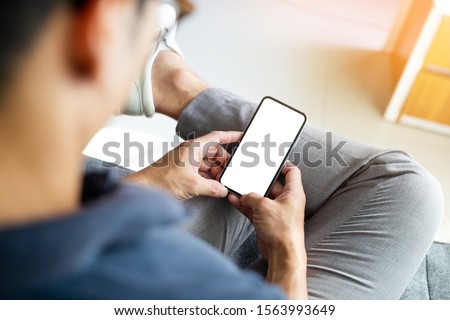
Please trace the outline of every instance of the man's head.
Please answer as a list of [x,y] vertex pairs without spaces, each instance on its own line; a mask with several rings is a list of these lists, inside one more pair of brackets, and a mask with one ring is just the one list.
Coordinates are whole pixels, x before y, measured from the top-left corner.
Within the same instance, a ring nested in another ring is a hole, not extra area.
[[[58,135],[58,129],[73,127],[80,139],[77,141],[79,149],[115,110],[119,109],[126,98],[132,77],[137,75],[145,59],[148,46],[155,40],[156,34],[154,11],[157,1],[145,0],[17,0],[0,2],[0,125],[22,117],[23,122],[28,122],[32,119],[36,130],[49,130],[49,135]],[[17,132],[22,129],[16,126]]]
[[129,0],[7,0],[0,2],[0,174],[0,226],[12,225],[47,219],[73,212],[79,207],[82,182],[80,168],[83,158],[81,152],[89,140],[115,110],[119,109],[126,99],[133,77],[137,76],[145,60],[148,48],[157,36],[154,14],[157,1]]

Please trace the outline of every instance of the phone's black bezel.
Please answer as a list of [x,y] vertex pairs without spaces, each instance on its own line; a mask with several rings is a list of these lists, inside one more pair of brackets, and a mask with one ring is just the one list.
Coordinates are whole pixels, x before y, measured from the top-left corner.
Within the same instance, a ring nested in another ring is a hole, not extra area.
[[[242,136],[240,141],[242,141],[247,133],[247,132],[258,112],[260,108],[266,99],[270,99],[280,104],[289,109],[302,115],[305,119],[302,125],[299,129],[286,154],[274,177],[264,195],[264,198],[268,196],[282,169],[288,158],[302,131],[307,121],[307,117],[306,114],[274,98],[269,96],[265,96],[261,101],[250,121]],[[242,195],[229,187],[225,186],[229,191],[231,193],[237,196],[237,197],[241,197]],[[218,181],[221,182],[222,178],[228,167],[228,165],[222,172]],[[228,162],[229,164],[234,156],[234,155],[237,150],[236,147]]]

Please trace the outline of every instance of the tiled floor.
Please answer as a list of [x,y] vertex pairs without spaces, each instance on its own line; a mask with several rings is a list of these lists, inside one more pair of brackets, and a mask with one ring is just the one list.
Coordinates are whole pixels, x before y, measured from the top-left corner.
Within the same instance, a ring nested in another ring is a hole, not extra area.
[[[197,0],[195,13],[182,22],[179,29],[178,39],[189,64],[212,85],[225,88],[257,102],[264,96],[272,95],[307,112],[310,122],[350,137],[386,148],[400,148],[410,153],[439,179],[443,187],[447,205],[445,221],[438,235],[437,240],[450,242],[450,138],[407,127],[386,123],[381,116],[393,89],[389,68],[390,60],[387,55],[380,53],[387,39],[391,25],[399,5],[400,0],[370,0],[366,1],[346,0]],[[174,126],[173,122],[162,117],[153,120],[123,118],[115,119],[111,126],[115,127],[130,126],[150,133],[164,132],[163,136],[170,137]]]

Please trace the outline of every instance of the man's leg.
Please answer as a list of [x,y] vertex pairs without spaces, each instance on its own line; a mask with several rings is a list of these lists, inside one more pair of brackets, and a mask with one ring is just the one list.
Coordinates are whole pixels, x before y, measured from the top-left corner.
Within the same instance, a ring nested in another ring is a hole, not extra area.
[[[300,167],[307,201],[305,231],[308,256],[308,279],[309,293],[312,298],[335,299],[396,299],[401,296],[429,248],[441,219],[443,208],[440,186],[433,177],[403,152],[383,150],[353,141],[348,141],[342,137],[333,134],[331,139],[324,130],[307,124],[294,150],[290,160]],[[199,136],[215,130],[244,130],[256,108],[255,104],[245,101],[226,91],[217,89],[207,89],[195,98],[181,114],[177,129],[183,138],[194,135]],[[206,232],[210,226],[202,212],[197,232]],[[246,224],[240,222],[236,226],[244,230],[232,230],[231,234],[245,234],[250,230]],[[225,215],[221,210],[228,212],[223,202],[210,216]],[[207,210],[214,208],[215,200],[210,200]],[[201,209],[200,201],[195,204],[194,209]]]
[[[347,163],[346,167],[334,160],[327,164],[327,152],[333,152],[333,147],[346,140],[333,134],[333,142],[327,139],[326,131],[307,125],[293,154],[301,154],[303,148],[310,147],[309,163],[305,162],[306,157],[290,159],[301,168],[308,203],[307,207],[305,228],[308,257],[308,277],[309,293],[312,298],[365,298],[369,299],[384,298],[399,298],[427,251],[442,216],[443,206],[441,189],[435,179],[406,155],[398,151],[385,151],[356,142],[348,142],[336,153]],[[153,70],[156,110],[179,120],[178,130],[184,138],[193,132],[198,136],[214,130],[244,130],[256,106],[224,91],[211,89],[175,54],[169,53],[160,54]],[[196,231],[208,232],[208,226],[215,226],[214,219],[222,219],[228,213],[215,211],[212,201],[199,215],[209,210],[208,219],[197,219],[204,225]],[[221,232],[215,236],[220,239],[234,233]],[[239,223],[238,227],[248,228],[244,223]],[[232,239],[224,243],[234,244]],[[323,160],[320,164],[314,160]]]

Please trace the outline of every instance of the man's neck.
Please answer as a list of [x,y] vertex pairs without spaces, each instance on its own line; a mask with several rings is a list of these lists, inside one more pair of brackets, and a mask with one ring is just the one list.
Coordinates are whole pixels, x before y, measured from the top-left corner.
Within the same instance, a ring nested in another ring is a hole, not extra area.
[[42,130],[36,130],[34,136],[27,132],[26,123],[16,124],[16,131],[4,132],[12,126],[6,125],[0,128],[0,175],[1,179],[0,186],[0,228],[10,227],[53,219],[61,216],[73,214],[79,206],[82,181],[81,171],[82,155],[75,150],[67,147],[75,144],[75,141],[66,141],[66,148],[63,144],[64,137],[59,137],[48,143],[48,137],[42,136]]

